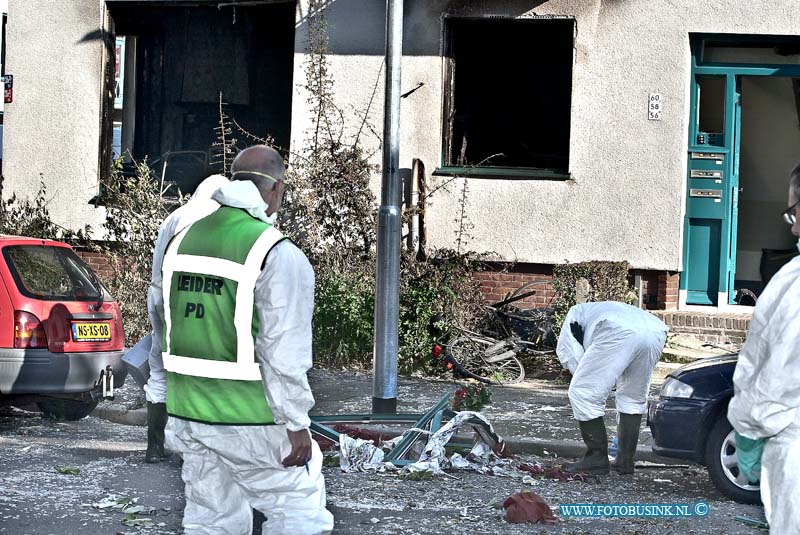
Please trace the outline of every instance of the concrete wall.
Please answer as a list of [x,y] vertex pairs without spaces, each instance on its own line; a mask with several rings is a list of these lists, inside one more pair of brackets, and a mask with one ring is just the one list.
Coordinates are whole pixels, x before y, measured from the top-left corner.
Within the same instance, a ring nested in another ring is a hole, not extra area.
[[98,192],[98,178],[101,102],[101,83],[103,71],[103,49],[100,32],[103,24],[104,4],[103,0],[78,0],[66,2],[58,0],[11,0],[8,13],[6,72],[14,76],[14,102],[4,107],[3,174],[3,196],[8,197],[12,192],[22,197],[35,195],[42,180],[48,185],[49,209],[55,221],[64,226],[79,228],[88,223],[96,226],[102,222],[103,212],[90,206],[87,201]]
[[[636,268],[678,271],[682,267],[682,235],[685,188],[690,53],[689,33],[798,34],[800,11],[793,0],[742,2],[738,0],[701,1],[679,0],[669,3],[621,1],[527,0],[486,1],[406,0],[403,87],[408,90],[423,82],[424,87],[402,102],[401,166],[410,167],[413,158],[422,158],[429,173],[441,163],[441,136],[443,65],[441,57],[443,16],[514,17],[558,15],[576,18],[575,59],[573,78],[569,181],[469,179],[468,214],[473,225],[470,249],[495,252],[499,258],[544,264],[594,260],[627,260]],[[365,108],[377,81],[376,107],[370,116],[379,132],[383,129],[380,117],[384,83],[380,77],[384,46],[384,3],[361,0],[332,0],[329,4],[331,74],[335,77],[338,104],[346,111]],[[458,179],[434,197],[429,208],[430,242],[432,246],[452,246],[457,228],[455,213],[462,184]],[[293,134],[296,148],[310,122],[304,107],[301,70],[296,71],[297,92],[294,99]],[[646,109],[649,92],[661,92],[665,106],[661,121],[648,121]],[[295,68],[301,68],[304,45],[301,19]],[[432,185],[440,184],[447,179],[428,177]],[[307,5],[301,1],[301,18]]]
[[780,214],[787,206],[788,174],[800,160],[800,129],[791,78],[767,78],[745,77],[742,82],[742,142],[740,164],[740,185],[743,189],[739,198],[739,226],[737,254],[737,279],[760,281],[759,266],[762,248],[791,249],[796,241]]

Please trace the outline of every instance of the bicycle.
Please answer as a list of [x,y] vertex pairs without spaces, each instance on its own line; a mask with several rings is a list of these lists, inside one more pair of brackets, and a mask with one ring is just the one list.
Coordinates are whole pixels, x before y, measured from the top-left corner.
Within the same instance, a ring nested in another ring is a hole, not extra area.
[[[525,367],[518,357],[522,353],[542,357],[554,354],[555,339],[552,328],[553,308],[530,310],[524,311],[510,307],[511,303],[518,301],[536,293],[535,291],[527,291],[530,287],[545,282],[537,281],[525,285],[508,295],[503,301],[486,306],[492,315],[492,322],[500,331],[483,334],[455,327],[460,334],[445,343],[444,354],[445,364],[458,376],[470,378],[489,384],[501,385],[518,383],[525,379]],[[441,356],[441,347],[437,341],[438,353],[434,348],[434,356]]]

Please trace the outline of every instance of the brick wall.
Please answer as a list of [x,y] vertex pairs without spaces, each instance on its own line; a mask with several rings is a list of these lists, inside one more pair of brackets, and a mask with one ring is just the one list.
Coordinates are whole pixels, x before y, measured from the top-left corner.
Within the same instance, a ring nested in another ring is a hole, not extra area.
[[80,258],[82,258],[104,283],[108,284],[113,276],[113,270],[106,255],[96,252],[78,248],[74,249]]
[[[555,298],[555,293],[552,286],[553,266],[540,264],[514,264],[490,263],[485,271],[475,273],[474,277],[480,284],[483,297],[487,303],[494,303],[502,300],[510,293],[529,283],[540,282],[524,291],[535,290],[537,294],[514,303],[521,308],[541,308],[552,304]],[[679,273],[645,270],[639,272],[642,276],[642,288],[644,307],[651,310],[676,310],[678,303],[678,289]],[[634,282],[634,271],[631,271],[629,280],[632,286]]]
[[679,273],[675,272],[661,272],[658,277],[658,310],[677,310],[678,306],[679,280]]
[[510,293],[529,283],[538,282],[524,292],[536,290],[535,294],[520,301],[515,302],[514,305],[523,308],[537,308],[546,307],[554,301],[555,295],[552,286],[552,266],[531,264],[515,265],[511,268],[506,264],[488,264],[486,270],[474,274],[475,279],[480,283],[482,293],[486,303],[493,303],[503,300]]
[[717,344],[730,344],[741,345],[745,340],[751,319],[751,314],[720,313],[712,314],[697,312],[659,311],[654,313],[670,327],[670,334],[687,335],[706,342]]

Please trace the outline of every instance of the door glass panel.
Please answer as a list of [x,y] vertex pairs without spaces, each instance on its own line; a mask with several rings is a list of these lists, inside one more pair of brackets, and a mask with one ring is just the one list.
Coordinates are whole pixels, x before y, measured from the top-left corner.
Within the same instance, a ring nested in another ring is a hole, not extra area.
[[698,145],[724,147],[725,107],[726,81],[724,77],[712,76],[696,76],[698,92],[697,119],[697,138],[694,142]]

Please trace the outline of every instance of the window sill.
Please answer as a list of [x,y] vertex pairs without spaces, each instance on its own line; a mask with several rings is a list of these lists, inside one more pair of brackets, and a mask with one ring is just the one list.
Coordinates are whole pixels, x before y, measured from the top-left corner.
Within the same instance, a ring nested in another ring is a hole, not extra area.
[[537,180],[546,180],[563,181],[571,179],[571,174],[567,172],[548,169],[516,167],[479,167],[457,166],[444,166],[434,170],[433,176],[445,176],[487,179]]

